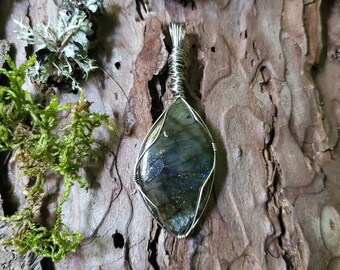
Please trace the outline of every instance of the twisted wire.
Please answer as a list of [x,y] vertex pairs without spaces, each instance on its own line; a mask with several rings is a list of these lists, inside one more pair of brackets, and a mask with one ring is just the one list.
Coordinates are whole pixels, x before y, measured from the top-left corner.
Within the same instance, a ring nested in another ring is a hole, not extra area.
[[168,60],[169,64],[169,72],[170,84],[169,88],[173,93],[175,98],[180,97],[185,98],[184,91],[184,77],[185,59],[184,50],[181,48],[183,44],[185,34],[184,23],[171,22],[169,28],[169,30],[172,41],[173,48]]

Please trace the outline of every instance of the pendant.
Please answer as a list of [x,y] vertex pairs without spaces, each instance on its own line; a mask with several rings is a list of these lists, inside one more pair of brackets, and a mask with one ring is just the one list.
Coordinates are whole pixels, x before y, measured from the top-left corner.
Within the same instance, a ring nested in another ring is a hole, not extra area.
[[170,29],[173,45],[173,49],[169,58],[170,80],[171,78],[170,88],[174,95],[174,100],[153,125],[143,142],[140,150],[135,169],[135,179],[137,187],[150,211],[161,226],[174,235],[179,238],[188,236],[198,221],[208,201],[212,188],[216,157],[216,148],[209,130],[199,115],[186,101],[184,97],[184,83],[183,72],[185,64],[183,51],[181,47],[184,37],[184,25],[179,23],[170,23]]

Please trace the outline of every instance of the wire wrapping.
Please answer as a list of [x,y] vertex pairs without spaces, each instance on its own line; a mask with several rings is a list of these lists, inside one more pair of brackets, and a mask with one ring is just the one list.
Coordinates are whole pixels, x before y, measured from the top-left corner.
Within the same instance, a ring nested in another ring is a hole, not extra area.
[[185,33],[184,23],[172,22],[169,27],[169,30],[172,41],[173,48],[171,53],[169,57],[169,72],[170,84],[169,88],[173,93],[175,98],[180,97],[185,98],[184,91],[185,84],[184,83],[184,77],[185,59],[184,50],[182,49]]

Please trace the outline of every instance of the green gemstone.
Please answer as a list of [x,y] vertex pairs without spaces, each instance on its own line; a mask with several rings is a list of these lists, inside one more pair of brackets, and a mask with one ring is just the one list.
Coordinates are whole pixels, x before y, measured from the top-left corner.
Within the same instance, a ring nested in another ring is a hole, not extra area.
[[143,143],[137,162],[135,172],[137,185],[148,207],[154,216],[163,227],[178,237],[183,237],[188,235],[197,222],[202,213],[208,200],[212,185],[215,162],[215,150],[213,141],[208,129],[200,117],[188,104],[185,100],[179,97],[170,106],[160,117],[150,130]]

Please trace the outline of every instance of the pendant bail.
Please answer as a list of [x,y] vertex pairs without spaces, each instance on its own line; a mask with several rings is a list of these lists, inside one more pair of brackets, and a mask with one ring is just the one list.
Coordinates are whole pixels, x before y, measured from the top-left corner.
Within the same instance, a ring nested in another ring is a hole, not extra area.
[[172,51],[169,57],[169,71],[170,85],[169,87],[173,94],[175,99],[179,97],[185,98],[184,91],[184,78],[185,58],[184,51],[182,48],[184,42],[185,32],[185,27],[184,23],[175,22],[171,22],[169,26],[169,30],[172,42],[172,47],[173,45]]

